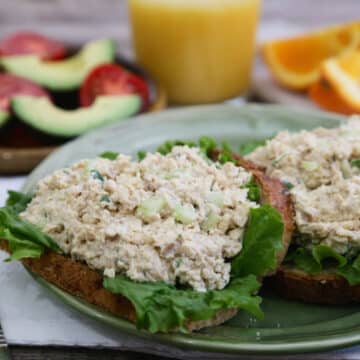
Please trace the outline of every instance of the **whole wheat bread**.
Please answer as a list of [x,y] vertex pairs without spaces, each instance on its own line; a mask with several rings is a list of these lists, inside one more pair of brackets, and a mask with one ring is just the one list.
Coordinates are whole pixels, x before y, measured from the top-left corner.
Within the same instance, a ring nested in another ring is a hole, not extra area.
[[276,290],[282,296],[288,299],[295,300],[299,300],[308,303],[334,305],[347,304],[360,301],[360,285],[352,286],[348,283],[346,279],[340,276],[330,272],[324,272],[313,275],[307,273],[292,266],[281,266],[273,277],[266,280],[268,286]]

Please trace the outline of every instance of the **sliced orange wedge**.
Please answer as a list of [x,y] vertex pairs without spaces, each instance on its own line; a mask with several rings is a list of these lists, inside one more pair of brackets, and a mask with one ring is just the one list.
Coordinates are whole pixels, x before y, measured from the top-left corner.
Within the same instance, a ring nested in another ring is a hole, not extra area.
[[354,109],[358,112],[360,112],[360,49],[342,55],[336,58],[330,59],[323,63],[322,68],[323,75],[343,101],[350,107]]
[[357,48],[360,43],[360,22],[345,24],[327,28],[300,36],[272,41],[265,43],[263,49],[264,58],[276,80],[285,87],[296,90],[304,90],[317,81],[320,76],[320,68],[323,61],[329,58]]
[[342,114],[349,115],[357,113],[357,110],[349,106],[334,90],[331,86],[324,78],[321,78],[309,87],[309,96],[317,105],[325,110]]

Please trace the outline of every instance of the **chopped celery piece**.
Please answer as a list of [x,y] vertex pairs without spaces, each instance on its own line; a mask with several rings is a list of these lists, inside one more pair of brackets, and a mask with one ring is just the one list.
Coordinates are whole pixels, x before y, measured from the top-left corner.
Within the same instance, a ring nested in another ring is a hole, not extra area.
[[168,180],[172,179],[177,178],[186,171],[183,169],[177,169],[172,171],[171,171],[164,174],[163,178],[166,180]]
[[211,211],[207,216],[205,220],[201,223],[201,229],[205,231],[206,231],[214,227],[219,223],[220,219],[219,214],[218,216],[215,212]]
[[313,161],[303,161],[302,164],[302,166],[305,170],[310,171],[314,171],[318,169],[319,168],[319,164],[317,162]]
[[219,207],[222,207],[224,202],[223,194],[219,191],[211,191],[207,196],[207,201],[216,205]]
[[174,216],[176,220],[184,224],[189,224],[193,222],[196,218],[196,214],[195,210],[192,205],[187,204],[183,206],[179,205],[175,207],[174,212]]
[[162,197],[157,196],[153,196],[153,197],[147,199],[142,202],[137,209],[137,215],[141,216],[145,220],[155,216],[156,215],[166,206],[166,200]]

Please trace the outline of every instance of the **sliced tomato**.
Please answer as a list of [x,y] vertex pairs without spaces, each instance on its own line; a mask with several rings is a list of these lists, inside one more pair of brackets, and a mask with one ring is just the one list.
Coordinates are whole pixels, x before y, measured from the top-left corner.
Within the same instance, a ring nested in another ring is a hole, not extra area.
[[142,112],[149,106],[149,89],[146,81],[142,78],[128,71],[119,65],[113,64],[101,64],[90,72],[83,83],[80,92],[80,104],[83,106],[90,106],[98,95],[112,95],[139,94],[142,100]]
[[26,79],[10,74],[0,73],[0,109],[3,110],[8,111],[10,107],[10,102],[12,97],[16,95],[22,95],[43,96],[50,97],[46,90],[45,90],[38,85]]
[[67,50],[63,43],[49,38],[37,33],[28,31],[21,31],[8,36],[0,40],[0,55],[3,56],[19,55],[32,54],[37,55],[44,60],[57,60],[65,57],[67,53]]

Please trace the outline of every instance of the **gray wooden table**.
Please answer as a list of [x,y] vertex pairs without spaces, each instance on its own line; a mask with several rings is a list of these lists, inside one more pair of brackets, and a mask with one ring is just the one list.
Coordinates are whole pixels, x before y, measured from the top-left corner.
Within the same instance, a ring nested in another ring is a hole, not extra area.
[[[117,40],[121,52],[131,58],[133,55],[131,46],[126,5],[126,0],[46,0],[0,0],[0,36],[6,33],[20,29],[33,29],[72,42],[82,42],[100,36],[110,36]],[[262,25],[266,26],[266,23],[276,21],[280,22],[285,21],[310,28],[323,25],[353,20],[360,18],[360,0],[303,0],[299,1],[291,0],[263,0]],[[115,359],[124,360],[129,359],[160,360],[164,357],[111,350],[101,350],[74,348],[10,346],[13,359],[39,360],[44,359],[59,360],[67,359],[88,360],[92,359],[96,360]],[[296,358],[316,359],[320,360],[337,359],[360,359],[360,352],[350,351],[338,353],[326,353],[297,356]],[[281,357],[281,359],[294,359],[294,357]]]

